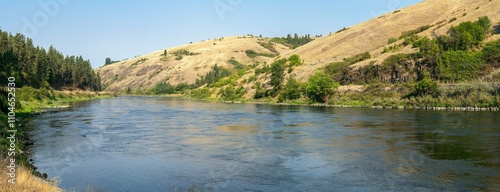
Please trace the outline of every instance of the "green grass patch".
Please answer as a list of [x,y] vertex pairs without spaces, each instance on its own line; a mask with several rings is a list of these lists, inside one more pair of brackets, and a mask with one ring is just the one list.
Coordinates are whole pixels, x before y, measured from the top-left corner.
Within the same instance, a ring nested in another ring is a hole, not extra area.
[[272,58],[276,56],[276,55],[268,53],[258,53],[252,50],[246,50],[245,52],[248,57],[253,58],[260,56]]

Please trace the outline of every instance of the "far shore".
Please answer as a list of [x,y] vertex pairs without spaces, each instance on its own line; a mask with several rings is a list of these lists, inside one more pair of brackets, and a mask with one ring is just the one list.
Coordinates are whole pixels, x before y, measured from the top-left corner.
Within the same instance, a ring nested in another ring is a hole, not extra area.
[[362,108],[381,109],[404,110],[415,110],[438,111],[468,111],[472,112],[477,111],[488,111],[495,112],[500,111],[500,107],[443,107],[445,106],[437,107],[429,106],[425,107],[413,106],[375,106],[353,105],[339,105],[323,103],[317,103],[293,102],[284,102],[280,103],[276,101],[268,101],[246,100],[225,101],[217,98],[195,99],[197,98],[188,97],[182,94],[170,94],[156,95],[134,94],[126,94],[118,96],[146,97],[155,97],[178,98],[182,98],[195,100],[200,101],[209,101],[222,103],[229,104],[243,104],[247,103],[252,104],[275,105],[288,106],[309,106],[322,107],[345,108]]

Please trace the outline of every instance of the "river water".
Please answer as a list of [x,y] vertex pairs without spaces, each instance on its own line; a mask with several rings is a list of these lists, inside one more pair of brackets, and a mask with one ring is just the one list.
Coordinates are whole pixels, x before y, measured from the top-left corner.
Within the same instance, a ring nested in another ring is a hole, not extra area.
[[494,191],[500,188],[500,113],[490,112],[463,112],[320,107],[298,106],[283,106],[252,104],[226,104],[197,101],[179,98],[120,97],[108,99],[72,103],[72,107],[57,113],[45,113],[34,118],[26,125],[32,129],[30,136],[36,143],[31,149],[34,162],[40,172],[47,173],[50,178],[57,177],[60,182],[59,186],[69,191],[284,191],[438,191],[477,190]]

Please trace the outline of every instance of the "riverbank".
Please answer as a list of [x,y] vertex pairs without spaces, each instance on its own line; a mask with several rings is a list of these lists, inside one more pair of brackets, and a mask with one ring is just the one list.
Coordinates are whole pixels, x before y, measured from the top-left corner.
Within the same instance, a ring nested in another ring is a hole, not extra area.
[[[1,161],[2,165],[1,173],[0,191],[63,191],[57,188],[54,181],[51,182],[47,181],[48,176],[37,171],[30,156],[30,151],[29,146],[34,144],[34,141],[30,140],[27,133],[29,131],[23,126],[28,119],[34,114],[39,114],[44,112],[57,110],[61,108],[69,108],[70,102],[113,97],[115,95],[111,93],[99,92],[75,91],[57,91],[50,89],[35,89],[30,87],[16,88],[15,97],[15,122],[12,127],[8,123],[7,118],[8,107],[6,94],[2,93],[0,97],[0,102],[2,109],[0,113],[0,129],[2,130],[0,140]],[[15,174],[9,175],[11,169],[7,170],[7,166],[3,166],[4,163],[10,163],[10,161],[15,161]],[[11,136],[9,131],[15,132],[15,139],[11,140]],[[7,181],[13,176],[15,179],[13,184]]]
[[[363,108],[382,109],[415,110],[439,111],[500,111],[500,107],[470,107],[428,107],[406,106],[374,106],[352,105],[336,105],[321,103],[308,104],[306,103],[279,103],[275,102],[253,101],[218,101],[222,103],[233,104],[242,104],[246,103],[259,104],[273,105],[292,106],[310,106],[323,107],[346,108]],[[217,101],[215,100],[207,100],[210,101]]]
[[[326,106],[329,107],[341,107],[358,108],[356,107],[383,109],[402,109],[425,110],[475,111],[500,111],[500,83],[470,82],[472,83],[450,84],[440,84],[434,94],[426,95],[421,95],[415,94],[414,84],[375,84],[355,86],[341,86],[325,103],[318,103],[311,100],[304,96],[293,100],[280,99],[279,96],[272,98],[252,99],[244,98],[240,98],[233,100],[223,100],[219,98],[210,97],[201,99],[211,101],[217,100],[224,103],[250,103],[280,105]],[[184,96],[189,98],[198,99],[186,93]]]

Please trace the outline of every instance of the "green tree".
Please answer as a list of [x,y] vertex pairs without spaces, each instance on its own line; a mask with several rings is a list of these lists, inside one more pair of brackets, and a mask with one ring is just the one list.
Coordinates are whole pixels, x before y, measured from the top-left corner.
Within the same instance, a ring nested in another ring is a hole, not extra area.
[[236,89],[235,88],[234,86],[230,85],[225,88],[221,88],[219,92],[219,94],[222,100],[227,101],[234,101],[240,99],[246,92],[246,90],[241,86]]
[[339,84],[333,81],[331,77],[320,70],[321,71],[317,71],[314,75],[310,76],[306,84],[305,85],[305,90],[306,94],[312,101],[319,102],[327,102],[329,99],[335,92],[339,86]]
[[414,43],[414,47],[418,47],[420,51],[421,55],[422,53],[424,57],[433,57],[437,55],[437,53],[441,52],[441,50],[437,42],[437,40],[432,40],[427,37],[424,37]]
[[476,24],[483,28],[484,32],[484,36],[486,37],[490,35],[493,32],[492,27],[492,21],[486,16],[484,16],[477,19],[479,20],[474,23]]
[[415,84],[415,89],[416,95],[421,96],[430,95],[434,95],[437,93],[438,89],[438,87],[437,82],[436,82],[433,80],[432,79],[429,72],[427,71],[426,70],[423,74],[423,75],[422,79]]
[[288,60],[289,60],[289,65],[292,66],[297,66],[301,64],[301,60],[299,56],[296,54],[292,54],[294,55],[290,56]]
[[488,43],[483,49],[483,57],[487,64],[492,64],[490,65],[498,66],[500,63],[500,40],[496,40],[496,41]]
[[285,70],[285,66],[284,66],[287,61],[287,59],[281,59],[276,61],[271,64],[271,78],[270,85],[273,86],[273,90],[274,90],[276,94],[278,91],[282,89],[283,79],[284,81]]
[[281,94],[285,100],[295,100],[300,98],[301,96],[302,91],[301,90],[301,85],[295,78],[291,77],[289,77],[287,81],[287,84],[285,85]]
[[220,89],[219,94],[222,100],[227,101],[234,101],[235,99],[235,90],[233,86],[231,85],[228,86]]
[[167,57],[167,50],[165,48],[163,55],[165,57]]
[[457,26],[452,26],[449,31],[451,48],[454,50],[470,50],[478,47],[483,41],[491,32],[491,20],[487,17],[481,17],[475,22],[469,22],[471,21],[461,23]]
[[261,86],[263,85],[259,82],[255,82],[254,86],[253,87],[255,90],[256,88],[255,96],[254,94],[254,99],[258,99],[266,97],[266,89]]
[[7,77],[12,77],[16,78],[16,85],[20,87],[29,86],[36,88],[50,88],[57,89],[68,88],[72,89],[77,88],[85,90],[96,90],[97,77],[88,60],[84,60],[82,57],[66,56],[66,57],[51,45],[48,50],[34,45],[32,40],[19,33],[15,35],[0,30],[0,84],[5,84]]
[[105,65],[108,65],[112,63],[112,62],[111,58],[107,57],[105,60]]
[[153,89],[154,94],[160,95],[161,94],[171,94],[175,93],[175,86],[174,86],[167,82],[164,82],[156,84],[154,88]]
[[469,80],[475,78],[479,69],[484,65],[484,60],[482,55],[479,51],[479,53],[463,51],[445,51],[443,55],[437,58],[436,66],[437,72],[440,80],[447,81],[454,81],[452,82]]

